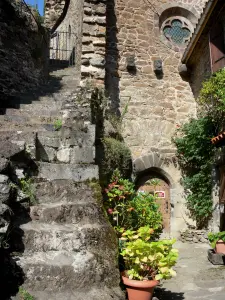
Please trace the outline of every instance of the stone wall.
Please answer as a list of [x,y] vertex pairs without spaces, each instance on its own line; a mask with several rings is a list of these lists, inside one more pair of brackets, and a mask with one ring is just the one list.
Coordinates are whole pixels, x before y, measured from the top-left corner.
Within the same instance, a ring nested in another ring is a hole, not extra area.
[[0,54],[0,86],[1,100],[5,99],[17,93],[37,85],[44,80],[47,73],[47,63],[48,37],[43,27],[38,27],[38,26],[34,19],[24,5],[23,6],[20,1],[1,0],[0,7],[1,12],[0,17],[1,28],[0,35],[0,43],[1,47]]
[[180,239],[182,242],[195,243],[209,243],[208,240],[208,232],[205,230],[192,230],[188,229],[180,232]]
[[98,1],[90,0],[84,2],[84,7],[83,28],[82,51],[82,62],[81,71],[82,79],[94,79],[95,83],[103,84],[105,76],[105,48],[106,40],[105,42],[106,28],[106,7],[105,0]]
[[[127,1],[116,1],[112,0],[107,2],[107,25],[106,70],[106,86],[110,93],[115,108],[119,107],[121,112],[129,100],[128,111],[124,120],[124,137],[127,143],[131,148],[134,158],[144,155],[152,148],[159,149],[169,155],[174,152],[174,147],[171,142],[171,138],[175,131],[176,125],[186,121],[189,117],[195,115],[196,108],[194,98],[189,83],[181,78],[178,72],[178,68],[182,54],[182,50],[168,43],[164,40],[160,31],[160,17],[169,7],[183,7],[191,11],[196,21],[201,11],[202,5],[207,1],[192,1],[187,8],[186,1],[165,1],[153,1],[154,9],[145,1],[138,2],[133,0]],[[159,59],[163,62],[163,74],[158,76],[154,72],[154,61]],[[134,57],[134,70],[127,71],[127,59]]]
[[[182,78],[178,70],[184,48],[172,44],[162,35],[161,26],[164,21],[173,16],[184,17],[190,22],[192,31],[196,23],[206,1],[189,1],[188,5],[183,1],[151,1],[152,5],[147,1],[123,0],[111,0],[107,3],[106,60],[106,87],[110,95],[112,109],[120,115],[127,106],[127,111],[123,119],[123,136],[133,155],[136,176],[146,172],[150,173],[152,169],[169,182],[171,187],[170,193],[171,197],[171,231],[173,235],[178,235],[178,228],[186,228],[184,218],[191,223],[186,214],[185,202],[180,181],[181,175],[175,157],[176,149],[171,140],[177,127],[188,120],[192,116],[196,116],[196,105],[190,84],[186,78]],[[157,73],[156,66],[157,60],[162,60],[162,73]]]

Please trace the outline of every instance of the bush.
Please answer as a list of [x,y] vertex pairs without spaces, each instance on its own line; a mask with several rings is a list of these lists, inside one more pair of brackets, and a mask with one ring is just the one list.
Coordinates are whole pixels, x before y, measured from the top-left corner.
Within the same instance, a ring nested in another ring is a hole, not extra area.
[[177,157],[182,170],[182,182],[185,191],[187,203],[187,208],[189,209],[191,217],[196,221],[197,228],[199,229],[207,227],[209,219],[211,218],[212,212],[212,178],[211,174],[214,155],[214,148],[210,141],[215,131],[214,122],[208,117],[201,117],[203,118],[189,120],[191,121],[185,124],[180,128],[178,130],[176,138],[174,139],[177,149]]
[[120,172],[117,170],[113,175],[110,183],[105,191],[107,196],[104,202],[104,205],[107,211],[110,220],[119,235],[126,230],[137,230],[139,227],[149,225],[153,229],[152,236],[153,239],[158,238],[163,229],[162,224],[162,216],[159,210],[159,205],[156,204],[156,197],[147,193],[138,193],[135,191],[135,187],[133,183],[126,179],[121,178]]
[[120,171],[122,177],[127,178],[128,178],[131,172],[132,166],[132,161],[130,149],[127,147],[125,143],[110,137],[102,139],[103,149],[103,156],[101,166],[101,177],[105,179],[103,180],[108,183],[112,175],[114,170],[116,170],[116,169]]

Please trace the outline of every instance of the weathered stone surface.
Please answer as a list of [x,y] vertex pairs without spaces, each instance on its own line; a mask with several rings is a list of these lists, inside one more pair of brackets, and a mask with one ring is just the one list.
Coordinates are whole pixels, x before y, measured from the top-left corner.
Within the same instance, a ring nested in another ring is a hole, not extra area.
[[81,202],[84,203],[94,202],[98,199],[95,199],[95,190],[91,186],[91,182],[90,184],[86,183],[78,183],[71,180],[54,180],[52,181],[42,181],[35,184],[35,194],[37,199],[39,203],[59,203],[61,202],[66,203],[68,202],[77,203]]
[[9,162],[6,158],[2,157],[0,157],[0,172],[4,171],[8,166]]
[[98,176],[98,167],[93,165],[85,165],[85,166],[74,164],[67,165],[65,164],[56,164],[40,163],[39,166],[39,172],[38,177],[40,178],[44,178],[50,180],[60,179],[64,179],[75,180],[73,181],[79,182],[84,181],[89,179],[91,180],[96,178],[97,180]]
[[73,224],[85,224],[86,222],[90,223],[103,224],[105,220],[103,211],[99,204],[93,203],[89,203],[83,202],[85,203],[66,203],[42,205],[36,206],[32,206],[30,212],[31,218],[38,221],[46,223],[57,223],[62,224],[60,223]]
[[22,152],[23,150],[24,152],[24,147],[22,147],[22,150],[20,146],[7,140],[1,140],[1,144],[0,155],[2,157],[8,158],[12,157],[17,154]]
[[[54,286],[55,292],[80,289],[84,288],[87,286],[92,286],[97,285],[100,280],[103,279],[103,283],[106,282],[108,278],[112,278],[111,286],[113,282],[117,282],[117,274],[113,275],[110,269],[110,262],[104,261],[105,264],[99,265],[98,259],[95,258],[93,254],[88,252],[78,253],[59,252],[51,251],[53,252],[39,253],[35,253],[35,255],[27,257],[24,265],[21,258],[21,264],[27,274],[26,287],[35,291],[44,290],[48,290],[50,286]],[[85,271],[88,269],[88,273]],[[110,283],[108,283],[109,287]]]
[[[42,82],[45,77],[45,68],[46,58],[44,53],[48,46],[45,42],[48,38],[43,32],[40,32],[34,19],[31,14],[27,12],[25,5],[24,3],[13,0],[2,0],[0,4],[1,15],[0,17],[1,27],[0,40],[3,41],[7,38],[8,42],[1,47],[0,56],[1,65],[0,72],[0,77],[6,79],[0,83],[1,99],[2,107],[7,104],[8,97],[15,95],[35,86]],[[29,47],[24,46],[29,44]]]
[[0,175],[0,203],[7,203],[8,199],[9,201],[10,191],[10,187],[9,183],[10,183],[8,176],[4,175]]

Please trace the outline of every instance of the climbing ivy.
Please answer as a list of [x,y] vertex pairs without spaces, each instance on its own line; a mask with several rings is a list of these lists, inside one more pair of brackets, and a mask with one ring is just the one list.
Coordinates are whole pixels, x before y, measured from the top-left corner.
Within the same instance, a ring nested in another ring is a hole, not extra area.
[[212,170],[213,159],[215,150],[210,140],[215,132],[215,125],[211,118],[205,116],[198,119],[193,119],[188,123],[185,124],[177,130],[176,136],[174,139],[177,149],[177,157],[182,170],[182,183],[186,194],[187,208],[189,209],[191,217],[196,221],[197,226],[199,229],[207,227],[208,222],[212,214]]

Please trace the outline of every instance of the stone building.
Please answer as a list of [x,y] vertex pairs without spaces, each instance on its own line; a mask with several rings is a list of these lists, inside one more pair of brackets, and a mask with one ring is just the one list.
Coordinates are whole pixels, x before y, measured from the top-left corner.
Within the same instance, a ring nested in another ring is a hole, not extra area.
[[[198,97],[203,81],[210,77],[213,73],[225,67],[225,8],[224,1],[220,0],[209,1],[205,7],[196,27],[194,34],[190,40],[182,58],[182,63],[186,65],[186,68],[189,75],[189,82],[195,98]],[[215,160],[214,171],[215,186],[214,187],[214,212],[212,226],[214,231],[224,230],[225,222],[224,204],[225,200],[224,196],[225,186],[224,157],[221,153],[224,153],[224,147]],[[212,142],[215,146],[220,147],[224,144],[224,133],[218,136],[213,138]]]
[[[93,78],[97,84],[104,84],[111,100],[111,109],[119,115],[127,106],[127,112],[123,119],[123,138],[132,151],[134,171],[138,189],[150,189],[144,183],[151,178],[159,178],[158,184],[155,188],[161,196],[161,207],[164,217],[165,230],[175,236],[190,221],[186,213],[182,186],[180,184],[180,171],[176,163],[175,155],[176,149],[171,140],[177,127],[196,114],[196,105],[192,87],[179,66],[185,49],[189,40],[193,33],[207,0],[179,0],[175,1],[163,0],[143,0],[139,1],[131,0],[85,0],[84,3],[80,0],[62,1],[55,1],[46,0],[46,22],[53,31],[59,31],[63,28],[76,34],[77,38],[74,44],[77,63],[75,68],[79,74],[82,82]],[[82,11],[83,19],[79,18]],[[79,17],[77,13],[79,8]]]

